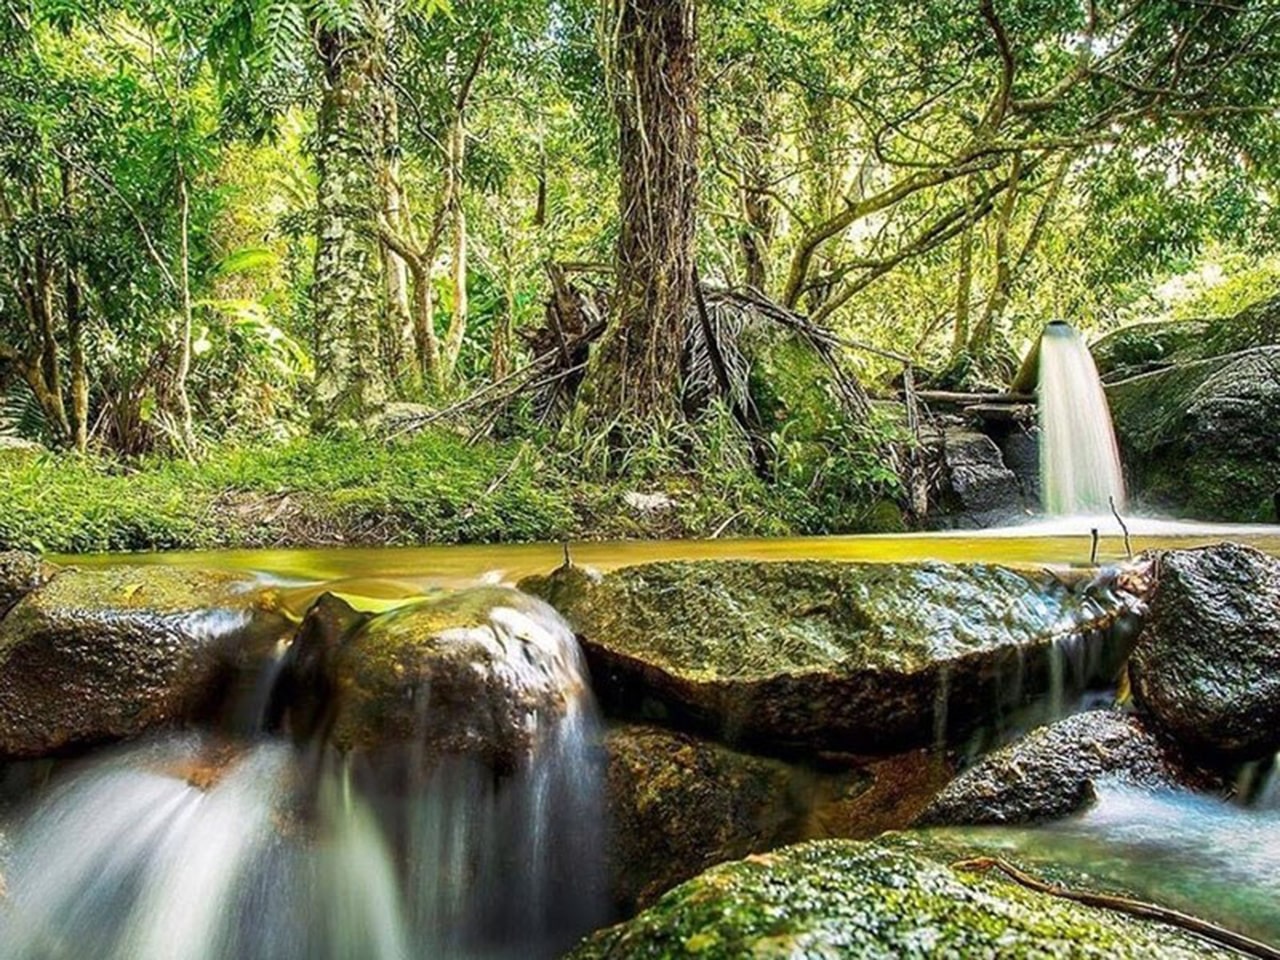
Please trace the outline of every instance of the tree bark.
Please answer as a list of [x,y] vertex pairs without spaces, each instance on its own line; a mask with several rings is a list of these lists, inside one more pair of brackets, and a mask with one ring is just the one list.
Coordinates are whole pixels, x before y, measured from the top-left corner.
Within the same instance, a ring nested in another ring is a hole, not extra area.
[[615,0],[617,48],[614,52],[614,106],[619,124],[621,230],[616,252],[616,287],[610,324],[593,355],[582,395],[586,415],[596,427],[638,421],[678,408],[682,351],[693,302],[698,139],[695,0]]
[[[397,382],[403,374],[414,343],[409,284],[409,269],[406,261],[384,242],[380,246],[385,292],[385,311],[382,338],[384,356],[391,379]],[[378,179],[382,202],[382,215],[393,230],[403,231],[406,218],[403,188],[400,177],[400,151],[398,110],[394,92],[383,84],[376,102],[379,124]]]
[[311,412],[313,424],[318,430],[365,420],[383,406],[388,391],[376,348],[379,338],[377,210],[381,207],[376,179],[378,140],[375,103],[382,78],[382,53],[372,33],[321,29],[316,37],[325,80],[317,126],[317,238],[313,290],[316,370]]
[[467,327],[469,308],[467,293],[468,259],[467,226],[463,200],[463,188],[462,181],[465,163],[466,129],[464,116],[460,109],[455,117],[450,129],[447,155],[448,201],[451,241],[451,261],[450,276],[453,298],[452,310],[444,344],[445,381],[449,384],[453,381]]
[[185,172],[179,162],[177,171],[180,208],[180,232],[179,273],[181,312],[181,330],[174,384],[179,428],[185,455],[193,456],[195,444],[193,416],[188,387],[192,351],[193,309],[190,284],[190,261],[189,238],[190,200]]
[[70,374],[71,416],[72,440],[77,451],[83,454],[87,451],[88,429],[88,381],[83,339],[83,299],[79,271],[79,261],[71,227],[78,190],[78,180],[72,167],[64,161],[60,165],[64,215],[66,219],[64,247],[65,274],[64,299]]
[[[745,150],[744,174],[741,195],[745,225],[738,235],[745,271],[745,278],[748,286],[762,293],[767,293],[769,252],[775,228],[775,219],[767,189],[770,177],[769,162],[771,146],[765,116],[760,114],[744,117],[739,126],[739,138]],[[757,90],[763,110],[765,90]]]

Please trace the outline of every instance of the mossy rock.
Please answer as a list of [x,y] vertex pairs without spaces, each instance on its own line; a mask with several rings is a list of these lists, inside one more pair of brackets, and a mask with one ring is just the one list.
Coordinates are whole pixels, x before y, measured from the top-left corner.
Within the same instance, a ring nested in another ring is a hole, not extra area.
[[1280,346],[1261,348],[1180,365],[1115,383],[1107,387],[1107,396],[1129,476],[1139,498],[1153,506],[1207,520],[1274,521],[1277,496],[1280,492],[1280,433],[1274,426],[1280,419]]
[[369,619],[331,655],[336,713],[329,738],[340,750],[370,753],[416,749],[427,763],[446,755],[473,756],[497,767],[511,767],[531,751],[550,725],[563,718],[586,692],[575,639],[554,610],[541,601],[509,588],[481,587],[409,604]]
[[985,565],[716,561],[656,563],[617,570],[597,579],[571,568],[524,581],[521,588],[545,598],[564,614],[584,645],[597,694],[607,712],[620,717],[661,721],[707,732],[731,744],[806,751],[827,749],[883,754],[966,735],[1049,689],[1055,645],[1083,636],[1092,678],[1113,672],[1126,650],[1109,648],[1104,635],[1117,611],[1080,595],[1050,576]]
[[952,774],[946,758],[919,750],[885,759],[826,755],[820,762],[801,764],[735,750],[704,738],[651,725],[623,724],[612,727],[605,736],[609,834],[608,859],[614,903],[625,916],[654,901],[659,895],[711,866],[802,840],[829,837],[868,837],[906,826]]
[[1130,375],[1169,365],[1179,359],[1186,360],[1201,359],[1204,340],[1210,329],[1210,322],[1203,320],[1184,320],[1180,321],[1148,321],[1125,326],[1111,332],[1091,344],[1090,350],[1100,375],[1105,379],[1117,376]]
[[747,957],[857,957],[861,958],[996,957],[1199,958],[1237,956],[1172,928],[1037,893],[992,876],[959,872],[930,856],[931,847],[901,836],[873,842],[816,841],[717,867],[676,888],[634,919],[596,934],[570,955],[575,960],[616,957],[638,960],[691,956],[716,960]]
[[0,618],[6,613],[23,597],[48,581],[59,569],[55,566],[45,562],[37,555],[23,551],[2,551],[0,555]]
[[213,709],[237,673],[256,671],[288,626],[273,592],[259,589],[253,581],[237,574],[155,565],[121,565],[86,569],[64,568],[18,602],[0,624],[0,756],[33,757],[80,745],[133,736],[155,726],[187,720]]

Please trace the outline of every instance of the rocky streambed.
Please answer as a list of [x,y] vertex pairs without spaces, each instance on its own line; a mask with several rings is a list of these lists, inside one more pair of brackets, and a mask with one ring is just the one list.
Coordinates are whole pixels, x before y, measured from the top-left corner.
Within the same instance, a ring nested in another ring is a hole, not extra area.
[[[224,752],[267,736],[332,766],[373,795],[392,848],[413,832],[391,798],[459,779],[485,783],[498,821],[513,820],[503,784],[518,783],[525,825],[539,801],[573,808],[562,836],[577,836],[581,870],[561,858],[539,882],[596,897],[586,859],[602,857],[599,893],[619,922],[578,947],[579,956],[1210,955],[1219,948],[1185,931],[1028,891],[1004,877],[953,869],[958,850],[910,827],[1050,822],[1090,807],[1101,783],[1225,796],[1241,770],[1280,751],[1280,562],[1247,547],[1225,544],[1196,550],[1155,552],[1115,570],[1029,571],[986,565],[712,561],[653,563],[599,575],[572,566],[507,587],[480,587],[416,600],[375,615],[326,593],[293,610],[284,589],[250,577],[148,565],[74,569],[11,553],[0,560],[0,784],[12,810],[31,806],[66,766],[110,743],[183,730],[215,731]],[[590,740],[583,763],[547,778],[531,757],[564,751],[572,738]],[[219,782],[221,762],[207,750],[179,775],[200,790]],[[606,922],[609,909],[577,914],[544,905],[563,929]],[[593,694],[605,719],[601,734],[581,722]],[[568,945],[550,935],[530,949],[547,955]],[[9,913],[22,907],[11,871]]]

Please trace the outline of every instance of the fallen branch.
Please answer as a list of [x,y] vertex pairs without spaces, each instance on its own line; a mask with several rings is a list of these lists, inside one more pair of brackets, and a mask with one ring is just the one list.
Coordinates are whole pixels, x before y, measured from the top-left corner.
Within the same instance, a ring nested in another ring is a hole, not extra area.
[[1212,942],[1264,960],[1280,960],[1280,950],[1271,946],[1205,920],[1165,907],[1139,900],[1113,895],[1074,890],[1048,883],[1021,870],[1004,859],[991,857],[977,857],[952,864],[952,870],[983,873],[996,868],[1016,883],[1033,891],[1094,907],[1121,913],[1141,919],[1154,921],[1186,930]]
[[1109,497],[1110,508],[1113,515],[1119,524],[1123,532],[1126,554],[1127,559],[1132,559],[1133,555],[1129,530],[1117,509],[1114,496]]

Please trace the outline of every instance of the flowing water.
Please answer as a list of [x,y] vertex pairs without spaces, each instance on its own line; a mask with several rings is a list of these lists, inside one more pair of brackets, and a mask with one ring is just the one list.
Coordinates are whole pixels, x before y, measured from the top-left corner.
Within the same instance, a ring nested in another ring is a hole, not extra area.
[[1118,448],[1103,387],[1087,346],[1069,325],[1058,321],[1047,326],[1040,342],[1038,401],[1040,424],[1041,487],[1044,511],[1051,516],[1105,516],[1113,510],[1122,511],[1125,505],[1125,491]]
[[[466,755],[448,759],[421,776],[380,776],[365,757],[344,757],[318,743],[298,743],[268,729],[272,689],[282,668],[279,655],[263,665],[228,728],[142,742],[54,764],[53,775],[0,830],[0,869],[9,891],[0,901],[0,959],[53,960],[91,956],[105,960],[377,960],[554,956],[577,936],[607,921],[603,859],[604,804],[599,722],[572,631],[548,609],[546,654],[568,665],[565,686],[575,691],[567,714],[540,734],[526,763],[501,775]],[[1173,899],[1205,892],[1224,922],[1244,916],[1261,935],[1274,932],[1259,899],[1278,894],[1280,812],[1230,809],[1191,798],[1147,798],[1118,793],[1080,820],[1042,830],[1005,832],[997,842],[1097,867],[1109,882]],[[252,572],[278,589],[299,616],[324,590],[334,590],[365,610],[384,610],[427,595],[549,571],[563,560],[562,544],[515,546],[234,552],[75,559],[77,563],[163,562]],[[1090,524],[1069,518],[1028,528],[944,534],[777,540],[574,544],[574,560],[604,569],[655,560],[708,558],[821,559],[890,562],[942,559],[1032,567],[1085,564],[1090,553]],[[1131,548],[1194,546],[1230,537],[1280,556],[1280,527],[1208,527],[1135,520]],[[1090,672],[1085,645],[1065,643],[1053,665],[1055,691],[1076,689]],[[1099,559],[1123,558],[1126,546],[1119,530],[1104,530]],[[1271,769],[1259,772],[1258,796],[1277,794]],[[1051,717],[1077,708],[1059,692],[1047,708]],[[540,669],[513,645],[512,670]],[[1021,675],[1011,679],[1010,701],[1024,700]]]
[[1280,808],[1244,807],[1184,791],[1151,791],[1106,782],[1099,785],[1097,802],[1086,812],[1068,820],[1031,828],[988,827],[933,830],[930,834],[990,854],[1013,857],[1028,869],[1061,884],[1133,896],[1189,913],[1280,947]]
[[[0,902],[0,956],[6,960],[54,960],[89,957],[111,960],[388,960],[551,956],[608,919],[603,873],[603,800],[599,724],[576,642],[566,624],[546,607],[532,606],[510,616],[547,615],[536,631],[545,651],[512,642],[507,670],[566,671],[566,714],[536,733],[533,750],[512,770],[498,772],[468,754],[425,765],[411,741],[403,756],[342,757],[319,742],[298,744],[262,730],[247,738],[210,732],[158,739],[98,754],[63,772],[19,814],[0,864],[9,892]],[[281,669],[274,659],[245,696],[265,712],[262,689]]]

